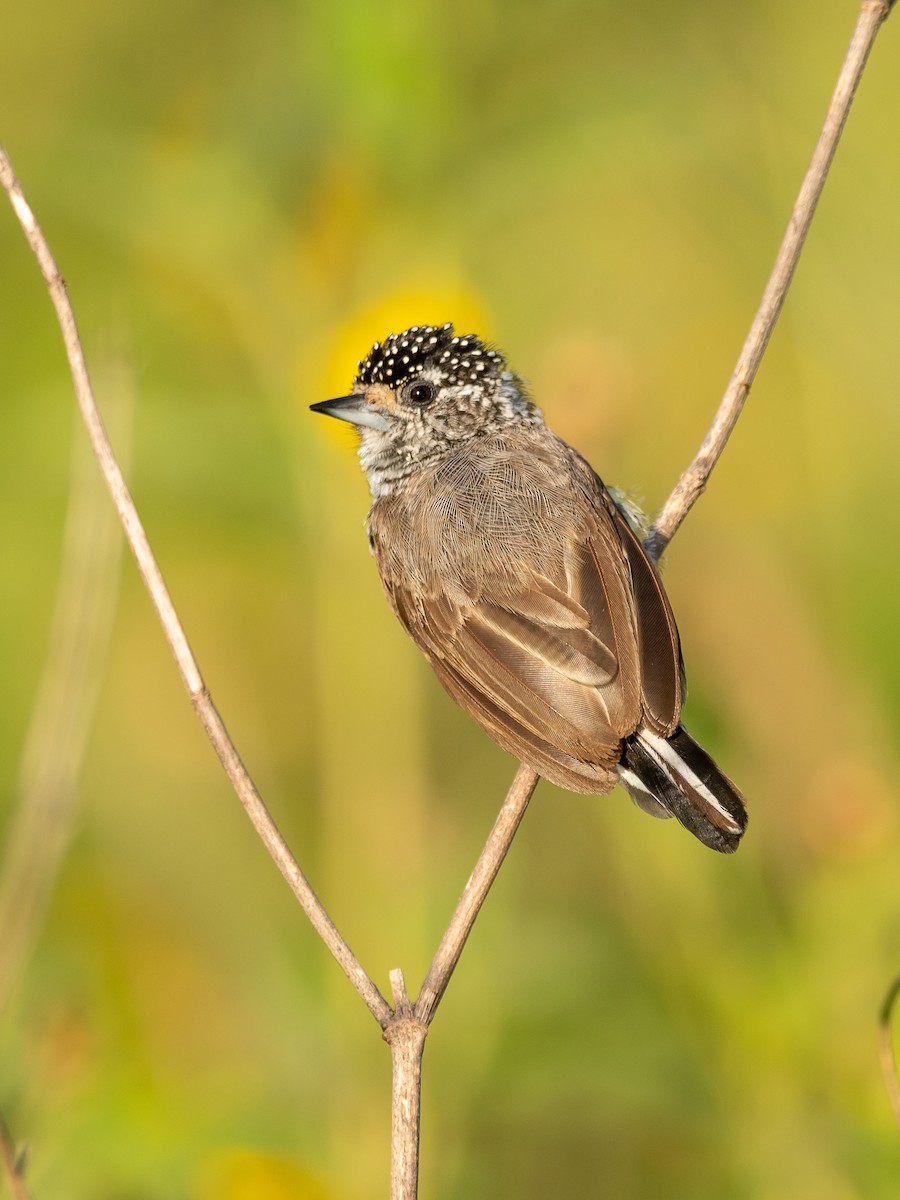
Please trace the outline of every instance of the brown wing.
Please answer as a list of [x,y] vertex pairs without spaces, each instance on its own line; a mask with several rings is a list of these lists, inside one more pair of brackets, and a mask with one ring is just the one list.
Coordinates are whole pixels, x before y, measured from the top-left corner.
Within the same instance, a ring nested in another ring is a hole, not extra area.
[[[585,494],[571,538],[560,547],[538,546],[511,565],[501,555],[483,571],[480,586],[461,595],[458,588],[410,585],[410,571],[382,571],[384,587],[398,617],[427,656],[444,687],[498,743],[552,781],[582,792],[606,792],[615,784],[622,739],[635,731],[646,717],[655,730],[675,725],[681,697],[677,635],[667,602],[652,565],[597,478],[572,451],[570,485]],[[378,532],[373,530],[380,564]]]
[[684,677],[679,636],[673,613],[656,568],[648,556],[642,544],[616,506],[600,480],[595,476],[602,502],[615,521],[619,538],[628,558],[631,575],[639,648],[641,688],[645,723],[664,736],[672,734],[677,726],[684,697]]

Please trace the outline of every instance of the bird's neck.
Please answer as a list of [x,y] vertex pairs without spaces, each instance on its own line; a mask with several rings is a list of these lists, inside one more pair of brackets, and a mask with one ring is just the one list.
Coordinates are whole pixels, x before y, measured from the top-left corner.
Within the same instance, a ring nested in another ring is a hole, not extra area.
[[373,501],[392,495],[405,481],[438,464],[448,453],[447,446],[419,447],[415,454],[398,452],[396,447],[379,430],[365,430],[361,439],[358,453],[360,462],[366,475]]

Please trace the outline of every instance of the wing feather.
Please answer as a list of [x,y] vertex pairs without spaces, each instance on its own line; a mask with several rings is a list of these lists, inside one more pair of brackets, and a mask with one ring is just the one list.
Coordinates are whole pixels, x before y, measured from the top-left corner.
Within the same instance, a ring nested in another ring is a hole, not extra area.
[[631,571],[640,658],[640,677],[645,719],[654,731],[669,736],[677,727],[684,696],[684,679],[679,636],[673,613],[656,568],[649,558],[642,544],[601,484],[603,503],[616,519],[617,528]]
[[[458,512],[472,511],[471,546],[466,550],[464,520],[449,535],[450,543],[424,523],[441,501],[423,487],[419,506],[407,500],[402,515],[387,501],[379,501],[370,515],[370,534],[386,592],[399,619],[430,661],[445,689],[476,718],[495,740],[551,780],[578,791],[607,792],[613,784],[623,741],[645,721],[663,735],[676,726],[682,699],[680,651],[673,617],[652,562],[595,474],[576,453],[555,440],[515,459],[538,480],[520,491],[520,502],[534,504],[534,534],[515,543],[491,541],[481,523],[489,509],[480,491],[456,495]],[[542,521],[558,512],[571,514],[541,533]],[[461,563],[458,572],[440,567],[442,553]],[[509,486],[511,459],[502,457],[504,486]]]

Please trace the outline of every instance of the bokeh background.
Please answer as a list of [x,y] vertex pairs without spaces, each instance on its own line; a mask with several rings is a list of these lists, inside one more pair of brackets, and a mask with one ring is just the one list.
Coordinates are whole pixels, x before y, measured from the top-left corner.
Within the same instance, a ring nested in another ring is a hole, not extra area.
[[[98,391],[152,541],[216,701],[277,820],[346,936],[382,988],[396,965],[416,989],[515,767],[453,706],[388,611],[364,539],[367,492],[348,430],[307,414],[308,403],[343,392],[372,340],[412,323],[454,321],[497,342],[529,381],[552,426],[588,455],[602,476],[658,508],[699,442],[754,312],[858,11],[854,0],[618,4],[569,0],[219,2],[10,0],[0,40],[1,134],[69,284]],[[900,29],[889,22],[877,44],[791,295],[741,425],[707,492],[669,550],[665,576],[682,626],[691,687],[686,719],[748,793],[751,829],[736,859],[713,856],[673,824],[648,820],[623,797],[574,797],[542,783],[438,1016],[426,1053],[421,1192],[433,1198],[584,1196],[847,1200],[897,1196],[900,1146],[876,1064],[876,1010],[900,963],[900,707],[898,414]],[[369,1015],[308,927],[251,831],[192,713],[134,568],[98,526],[59,335],[35,266],[5,202],[0,213],[0,584],[0,820],[5,837],[0,896],[0,1110],[31,1148],[29,1178],[36,1200],[363,1198],[386,1194],[389,1158],[389,1056]]]

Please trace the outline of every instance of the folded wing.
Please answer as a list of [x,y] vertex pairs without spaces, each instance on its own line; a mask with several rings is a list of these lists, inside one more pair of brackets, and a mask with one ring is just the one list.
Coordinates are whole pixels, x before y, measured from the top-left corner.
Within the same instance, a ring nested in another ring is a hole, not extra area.
[[586,481],[579,458],[571,482],[589,492],[586,519],[564,546],[540,547],[511,566],[498,554],[496,570],[486,572],[476,595],[418,585],[413,593],[396,574],[383,582],[401,622],[426,654],[445,689],[477,719],[498,743],[554,782],[582,792],[606,792],[615,784],[622,740],[644,723],[663,735],[676,728],[682,697],[680,650],[672,613],[652,563],[594,473]]

